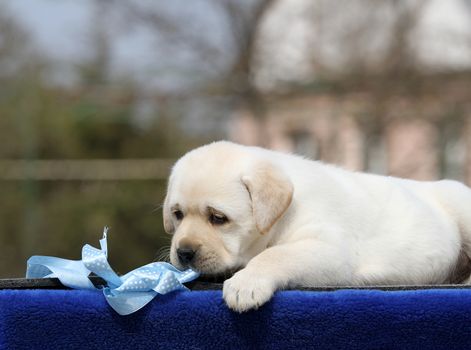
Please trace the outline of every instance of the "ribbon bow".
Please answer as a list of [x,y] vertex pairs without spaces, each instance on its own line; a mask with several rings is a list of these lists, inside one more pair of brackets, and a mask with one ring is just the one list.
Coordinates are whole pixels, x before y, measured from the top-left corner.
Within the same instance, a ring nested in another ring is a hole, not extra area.
[[183,284],[197,278],[200,274],[190,269],[183,271],[178,270],[171,264],[163,262],[156,262],[148,264],[131,271],[123,276],[118,276],[112,269],[107,260],[107,236],[108,228],[104,227],[103,237],[100,241],[101,250],[87,244],[82,247],[82,260],[69,260],[55,257],[43,256],[33,256],[28,259],[27,264],[26,278],[49,278],[54,277],[59,279],[63,285],[75,289],[97,289],[88,277],[92,272],[105,280],[107,284],[103,289],[104,296],[111,307],[120,315],[127,315],[137,311],[146,305],[158,294],[165,294],[177,290],[188,290]]

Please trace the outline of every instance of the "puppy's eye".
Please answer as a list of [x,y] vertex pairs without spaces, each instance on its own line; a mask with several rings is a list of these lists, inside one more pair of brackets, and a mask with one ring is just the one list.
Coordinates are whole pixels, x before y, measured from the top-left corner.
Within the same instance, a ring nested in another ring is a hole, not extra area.
[[179,221],[183,219],[184,215],[182,211],[180,210],[175,210],[173,213],[173,214],[176,219],[177,220]]
[[211,213],[209,216],[209,220],[211,224],[216,225],[222,225],[228,222],[229,220],[225,215],[218,213]]

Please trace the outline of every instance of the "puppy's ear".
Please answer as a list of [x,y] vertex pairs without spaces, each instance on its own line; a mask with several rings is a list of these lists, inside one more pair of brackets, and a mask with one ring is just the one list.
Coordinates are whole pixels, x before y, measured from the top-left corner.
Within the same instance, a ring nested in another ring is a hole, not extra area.
[[173,234],[175,230],[171,216],[172,214],[170,210],[169,196],[171,188],[171,179],[169,179],[168,188],[167,187],[167,192],[163,205],[163,222],[165,231],[169,234]]
[[268,232],[274,224],[284,213],[291,203],[293,194],[293,185],[287,176],[279,169],[267,161],[267,163],[258,164],[251,173],[242,177],[242,181],[248,190],[252,201],[253,213],[254,218],[257,228],[262,234]]

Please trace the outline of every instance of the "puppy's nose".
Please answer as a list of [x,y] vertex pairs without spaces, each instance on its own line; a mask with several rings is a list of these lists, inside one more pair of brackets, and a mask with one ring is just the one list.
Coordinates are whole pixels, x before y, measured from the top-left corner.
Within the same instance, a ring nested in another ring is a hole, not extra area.
[[196,252],[192,249],[179,248],[178,250],[177,248],[177,255],[179,260],[183,265],[187,265],[192,261],[194,257]]

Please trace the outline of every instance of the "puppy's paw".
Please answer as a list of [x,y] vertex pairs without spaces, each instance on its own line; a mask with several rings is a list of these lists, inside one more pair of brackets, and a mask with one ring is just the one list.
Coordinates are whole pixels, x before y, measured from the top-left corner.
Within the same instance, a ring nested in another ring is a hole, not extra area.
[[272,296],[275,290],[275,285],[270,279],[254,275],[246,270],[241,270],[232,277],[224,282],[223,291],[223,297],[229,308],[240,313],[247,311],[251,309],[256,309],[268,301]]

